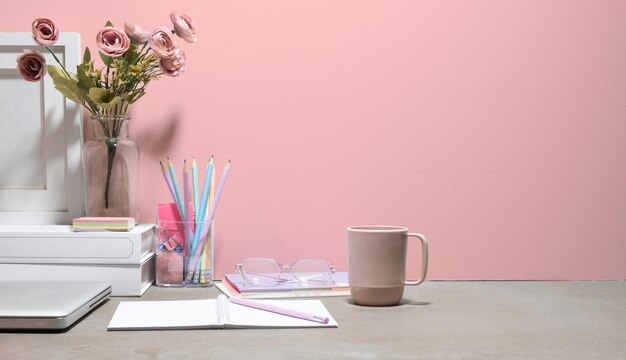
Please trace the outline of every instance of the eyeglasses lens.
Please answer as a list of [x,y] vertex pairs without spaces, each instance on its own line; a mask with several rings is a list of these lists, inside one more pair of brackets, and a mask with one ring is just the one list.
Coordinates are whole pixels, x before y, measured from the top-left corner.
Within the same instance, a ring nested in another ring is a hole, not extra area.
[[332,278],[333,274],[332,268],[330,266],[325,260],[319,259],[303,259],[295,262],[292,267],[292,271],[294,275],[299,281],[306,282],[330,282]]
[[280,281],[280,266],[274,259],[260,258],[247,258],[242,263],[242,274],[248,283],[262,285],[270,285],[275,284]]

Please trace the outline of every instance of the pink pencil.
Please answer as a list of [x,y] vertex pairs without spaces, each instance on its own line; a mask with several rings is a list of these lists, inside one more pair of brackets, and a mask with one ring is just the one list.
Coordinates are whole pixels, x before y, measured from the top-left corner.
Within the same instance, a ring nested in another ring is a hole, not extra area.
[[228,300],[232,303],[253,308],[261,310],[275,313],[305,320],[317,322],[325,324],[329,324],[329,318],[324,316],[312,314],[307,313],[295,310],[289,309],[267,304],[260,302],[252,300],[236,298],[231,298]]

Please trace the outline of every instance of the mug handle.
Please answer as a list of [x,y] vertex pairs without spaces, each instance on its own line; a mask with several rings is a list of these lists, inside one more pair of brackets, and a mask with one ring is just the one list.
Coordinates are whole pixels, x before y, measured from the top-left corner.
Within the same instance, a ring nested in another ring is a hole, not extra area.
[[411,236],[416,237],[421,241],[422,247],[422,262],[421,275],[419,280],[413,281],[409,280],[405,281],[405,285],[419,285],[425,280],[427,272],[428,262],[428,243],[427,239],[424,235],[417,233],[408,233],[407,236]]

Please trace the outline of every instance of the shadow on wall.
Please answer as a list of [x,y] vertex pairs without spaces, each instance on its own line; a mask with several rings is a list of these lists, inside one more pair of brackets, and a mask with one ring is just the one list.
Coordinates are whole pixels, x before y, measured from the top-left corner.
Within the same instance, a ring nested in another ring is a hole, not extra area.
[[161,124],[161,126],[153,126],[144,128],[142,132],[131,133],[131,135],[136,142],[140,145],[141,151],[149,154],[156,158],[161,158],[169,154],[173,140],[176,136],[179,125],[180,118],[177,114],[173,114],[164,120],[150,119],[146,119],[147,123]]

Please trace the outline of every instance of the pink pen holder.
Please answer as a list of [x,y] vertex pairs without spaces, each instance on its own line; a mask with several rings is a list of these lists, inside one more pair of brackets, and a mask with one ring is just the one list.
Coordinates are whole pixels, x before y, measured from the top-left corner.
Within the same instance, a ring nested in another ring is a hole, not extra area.
[[164,287],[205,287],[213,285],[214,264],[213,251],[214,229],[214,221],[209,228],[207,222],[188,222],[157,219],[156,263],[156,285]]

